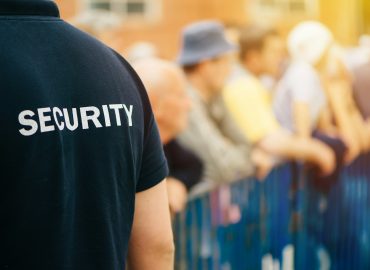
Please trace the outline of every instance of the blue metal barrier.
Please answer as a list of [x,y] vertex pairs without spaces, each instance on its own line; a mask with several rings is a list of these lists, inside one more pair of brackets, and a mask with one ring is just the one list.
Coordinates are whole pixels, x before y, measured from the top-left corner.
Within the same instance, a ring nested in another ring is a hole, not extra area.
[[262,182],[255,179],[249,179],[222,186],[190,200],[185,211],[177,216],[174,224],[176,247],[176,270],[247,270],[251,269],[275,270],[282,269],[313,270],[317,269],[350,270],[370,270],[370,155],[361,157],[350,166],[344,169],[339,180],[331,189],[329,193],[325,194],[317,190],[304,170],[288,164],[276,169]]
[[296,269],[324,269],[347,270],[355,269],[358,270],[366,270],[370,269],[370,155],[364,155],[354,162],[351,166],[344,168],[337,183],[333,186],[328,194],[319,193],[306,176],[302,185],[305,195],[302,199],[305,206],[301,214],[304,220],[299,231],[299,239],[296,244]]

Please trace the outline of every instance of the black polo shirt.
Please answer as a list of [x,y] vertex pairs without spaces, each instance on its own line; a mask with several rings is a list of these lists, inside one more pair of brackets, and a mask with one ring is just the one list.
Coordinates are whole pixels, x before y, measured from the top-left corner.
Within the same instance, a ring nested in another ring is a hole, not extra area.
[[167,168],[156,126],[145,90],[137,76],[126,62],[112,50],[91,37],[74,28],[59,18],[59,13],[55,3],[48,1],[12,0],[6,1],[0,0],[0,121],[1,129],[0,152],[0,269],[15,270],[35,269],[40,270],[84,270],[123,270],[133,218],[135,194],[159,183],[167,175]]

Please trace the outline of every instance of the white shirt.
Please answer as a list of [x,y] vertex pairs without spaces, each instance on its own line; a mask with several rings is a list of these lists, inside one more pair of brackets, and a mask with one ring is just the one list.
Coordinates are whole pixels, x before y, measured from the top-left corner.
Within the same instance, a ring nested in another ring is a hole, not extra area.
[[304,102],[308,104],[310,112],[310,125],[312,130],[315,129],[321,112],[326,104],[326,97],[324,92],[322,86],[318,72],[309,64],[304,62],[293,62],[288,69],[279,83],[275,94],[273,108],[274,106],[274,112],[278,120],[283,127],[295,133],[293,110],[293,106],[294,102]]

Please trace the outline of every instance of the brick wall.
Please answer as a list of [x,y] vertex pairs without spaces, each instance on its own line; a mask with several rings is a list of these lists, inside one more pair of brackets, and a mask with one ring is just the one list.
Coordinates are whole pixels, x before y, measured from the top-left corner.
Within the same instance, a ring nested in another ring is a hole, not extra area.
[[345,44],[352,44],[356,43],[360,32],[361,14],[361,10],[360,1],[354,0],[321,0],[320,3],[320,20],[324,22],[333,32],[338,41]]
[[67,19],[73,16],[77,13],[78,5],[78,1],[74,0],[55,0],[55,1],[59,7],[61,15],[62,18]]
[[[223,21],[228,24],[240,24],[247,23],[250,19],[248,16],[250,9],[248,4],[250,0],[233,0],[229,1],[221,0],[163,0],[163,5],[162,16],[157,22],[125,22],[122,26],[108,32],[101,33],[100,38],[118,51],[123,52],[129,46],[135,42],[140,41],[148,41],[154,43],[160,50],[161,55],[167,58],[174,58],[179,48],[179,39],[181,30],[186,24],[200,19],[215,18]],[[356,40],[361,28],[365,28],[361,23],[361,9],[359,6],[361,1],[365,2],[369,10],[368,0],[320,0],[320,13],[318,18],[328,25],[332,29],[339,41],[348,44],[354,43]],[[61,13],[63,18],[68,19],[72,17],[80,11],[78,3],[83,0],[56,0],[60,7]],[[296,17],[284,15],[274,24],[280,28],[283,32],[287,32],[295,23],[310,17],[304,16]],[[369,26],[370,22],[366,25]]]
[[[163,7],[162,16],[160,20],[153,23],[147,22],[129,22],[125,23],[119,28],[103,33],[98,37],[120,52],[125,51],[125,48],[138,41],[148,41],[154,43],[160,50],[161,55],[166,58],[173,58],[177,53],[179,45],[179,36],[182,28],[189,23],[200,19],[213,18],[229,23],[244,23],[247,21],[245,0],[235,0],[231,1],[217,0],[163,0]],[[60,8],[63,19],[69,19],[79,11],[78,0],[56,0]]]

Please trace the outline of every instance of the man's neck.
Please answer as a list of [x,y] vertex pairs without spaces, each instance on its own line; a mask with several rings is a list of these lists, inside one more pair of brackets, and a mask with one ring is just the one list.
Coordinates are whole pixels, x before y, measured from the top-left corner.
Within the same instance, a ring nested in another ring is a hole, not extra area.
[[242,65],[243,69],[250,75],[254,77],[259,77],[259,72],[256,71],[256,69],[254,69],[252,65],[249,65],[245,63],[243,64]]

